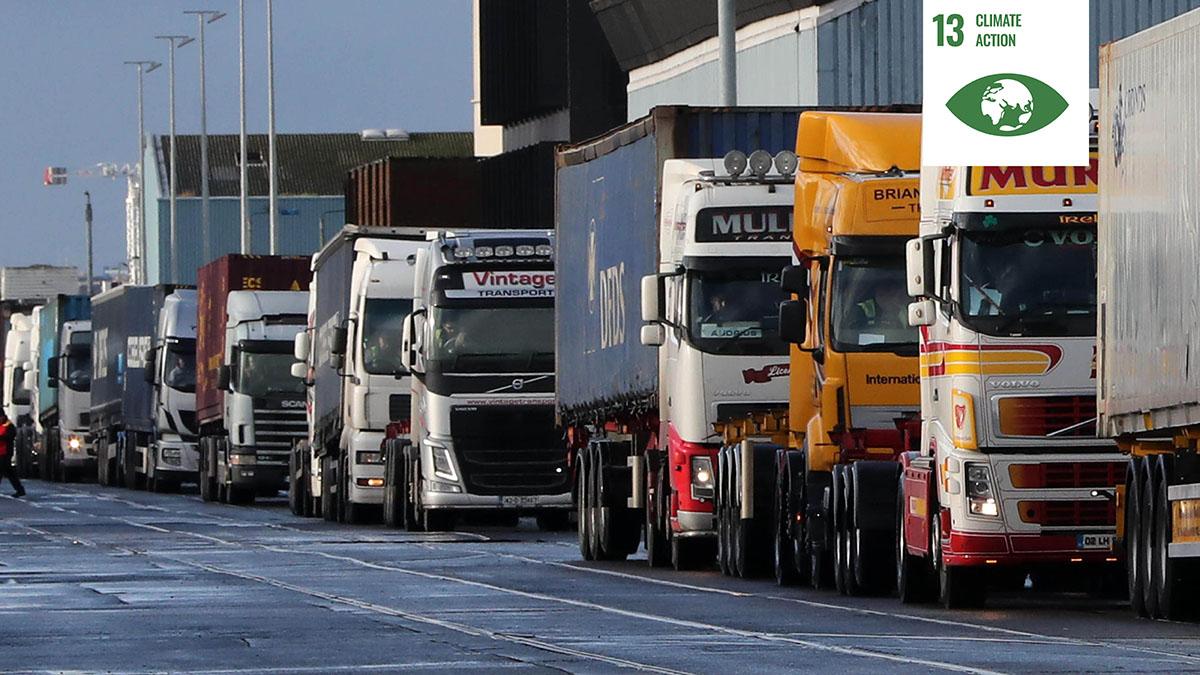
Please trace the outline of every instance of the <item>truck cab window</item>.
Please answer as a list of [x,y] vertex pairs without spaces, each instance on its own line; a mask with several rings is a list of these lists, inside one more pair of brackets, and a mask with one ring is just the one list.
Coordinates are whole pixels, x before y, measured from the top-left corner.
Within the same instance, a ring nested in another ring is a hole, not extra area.
[[547,307],[457,308],[434,307],[430,314],[431,345],[428,351],[429,368],[443,373],[514,373],[549,372],[554,369],[554,308]]
[[779,337],[778,322],[779,304],[789,298],[780,288],[780,269],[748,268],[713,271],[693,271],[688,274],[689,319],[688,324],[689,342],[704,352],[737,355],[787,355],[787,347]]
[[90,392],[92,369],[91,356],[92,336],[91,332],[75,332],[70,337],[70,341],[66,348],[66,368],[63,382],[71,390],[81,392]]
[[164,380],[168,387],[186,393],[194,393],[196,384],[195,353],[194,349],[173,346],[165,351],[166,357]]
[[904,275],[904,260],[898,257],[875,258],[861,257],[857,258],[842,258],[836,261],[833,274],[832,336],[834,349],[841,352],[887,351],[891,352],[916,351],[918,332],[908,324],[907,310],[909,302]]
[[401,341],[404,319],[412,310],[412,299],[386,299],[378,298],[366,300],[363,314],[362,351],[363,366],[368,373],[390,375],[406,373],[401,363]]
[[12,372],[12,402],[16,405],[27,405],[31,402],[29,390],[24,387],[25,370],[17,365]]
[[242,350],[238,362],[236,391],[255,398],[284,394],[294,395],[304,393],[305,389],[303,381],[290,375],[290,370],[295,357],[289,352],[257,352]]

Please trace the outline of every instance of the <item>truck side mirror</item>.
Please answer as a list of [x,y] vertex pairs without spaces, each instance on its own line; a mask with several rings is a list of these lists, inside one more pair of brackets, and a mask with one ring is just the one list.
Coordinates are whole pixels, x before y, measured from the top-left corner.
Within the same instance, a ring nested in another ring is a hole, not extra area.
[[663,288],[660,277],[656,275],[647,275],[641,278],[641,318],[644,323],[657,323],[662,321],[661,300]]
[[641,327],[640,341],[643,346],[652,347],[657,347],[662,346],[665,342],[665,330],[661,323],[648,323]]
[[804,343],[807,337],[807,300],[790,300],[781,303],[779,310],[779,328],[781,337],[785,342],[798,345]]
[[50,388],[57,388],[57,384],[60,377],[59,369],[60,365],[60,361],[59,357],[55,356],[49,358],[47,362],[48,378],[48,383]]
[[781,277],[781,288],[786,292],[805,297],[809,295],[808,274],[808,270],[805,266],[789,265],[782,270]]
[[155,348],[148,351],[143,368],[143,375],[144,381],[150,384],[155,384],[156,376],[157,349]]
[[310,354],[311,341],[309,333],[305,331],[298,332],[294,339],[293,352],[294,358],[299,362],[307,362]]
[[418,330],[416,319],[418,313],[423,314],[425,310],[418,310],[406,316],[403,324],[401,350],[401,364],[405,370],[418,375],[424,371],[418,366]]
[[222,365],[218,367],[217,374],[217,387],[221,390],[229,390],[232,376],[230,365]]
[[908,294],[912,297],[934,298],[938,296],[936,285],[936,251],[940,240],[916,238],[908,241],[905,248],[906,260],[906,282]]
[[297,361],[291,364],[290,373],[294,378],[303,380],[306,386],[312,386],[308,378],[308,365],[304,362]]
[[909,304],[908,309],[908,322],[910,326],[917,327],[930,326],[934,324],[936,315],[936,308],[933,300],[923,300]]
[[28,361],[23,364],[24,372],[23,381],[24,389],[31,392],[37,388],[36,373],[32,369],[31,365]]
[[330,350],[331,354],[341,356],[346,353],[348,334],[347,326],[343,325],[333,329],[330,341]]

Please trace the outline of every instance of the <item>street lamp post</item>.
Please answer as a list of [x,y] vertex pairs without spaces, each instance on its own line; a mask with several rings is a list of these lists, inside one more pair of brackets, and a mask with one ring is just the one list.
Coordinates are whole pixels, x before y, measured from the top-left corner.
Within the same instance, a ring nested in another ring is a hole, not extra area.
[[278,221],[278,174],[276,144],[274,66],[273,51],[273,0],[266,0],[267,20],[267,31],[268,105],[269,203],[269,221],[270,255],[277,255],[279,242]]
[[134,283],[144,283],[147,273],[145,255],[146,247],[145,222],[144,177],[145,133],[144,128],[144,75],[162,66],[160,62],[145,60],[141,61],[124,61],[126,65],[137,65],[138,147],[138,157],[136,165],[138,223],[134,237],[137,248],[135,252],[136,263],[130,270]]
[[212,10],[186,10],[183,14],[196,16],[198,21],[200,76],[200,152],[201,174],[201,229],[203,242],[202,247],[202,264],[206,264],[211,258],[211,247],[209,183],[208,142],[206,119],[205,41],[205,25],[216,21],[225,16],[223,12]]
[[169,198],[170,236],[169,235],[171,283],[178,283],[180,278],[177,246],[178,240],[178,231],[176,201],[177,185],[177,163],[178,149],[176,141],[175,108],[175,50],[193,41],[191,37],[183,35],[159,35],[155,38],[169,41],[169,131],[170,141]]
[[239,81],[240,93],[239,104],[240,110],[239,114],[240,128],[239,138],[240,191],[239,195],[240,219],[240,252],[245,255],[251,254],[251,229],[248,196],[248,157],[246,119],[245,14],[245,0],[239,0]]
[[319,219],[319,232],[320,242],[318,248],[318,250],[323,247],[326,242],[326,216],[336,213],[344,213],[345,209],[336,209],[332,210],[328,210],[321,213]]
[[90,197],[90,192],[85,191],[85,209],[84,213],[85,221],[85,234],[87,253],[87,277],[86,296],[91,297],[93,289],[93,213]]

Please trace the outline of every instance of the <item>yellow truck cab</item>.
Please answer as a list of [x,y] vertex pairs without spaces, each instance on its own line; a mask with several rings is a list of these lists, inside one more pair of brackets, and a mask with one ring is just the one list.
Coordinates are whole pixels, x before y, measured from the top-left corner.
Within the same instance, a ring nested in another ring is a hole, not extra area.
[[910,114],[806,112],[800,118],[797,141],[798,167],[794,224],[794,264],[782,274],[783,287],[795,297],[781,307],[781,332],[790,343],[789,408],[786,420],[758,418],[723,430],[728,444],[722,452],[718,504],[720,566],[733,574],[752,575],[755,561],[774,561],[775,578],[782,584],[809,580],[819,588],[832,578],[841,591],[852,593],[864,588],[886,593],[894,576],[891,563],[900,454],[917,441],[919,403],[916,331],[908,325],[903,245],[918,232],[919,209],[920,115]]
[[982,605],[989,578],[996,574],[1060,573],[1069,566],[1092,567],[1097,579],[1119,571],[1120,553],[1114,545],[1118,486],[1124,483],[1125,464],[1112,441],[1096,437],[1096,264],[1097,158],[1087,167],[940,167],[923,173],[921,237],[907,246],[908,291],[919,300],[910,306],[910,323],[920,328],[922,429],[919,451],[906,455],[897,543],[897,575],[902,601],[917,601],[936,589],[946,607]]

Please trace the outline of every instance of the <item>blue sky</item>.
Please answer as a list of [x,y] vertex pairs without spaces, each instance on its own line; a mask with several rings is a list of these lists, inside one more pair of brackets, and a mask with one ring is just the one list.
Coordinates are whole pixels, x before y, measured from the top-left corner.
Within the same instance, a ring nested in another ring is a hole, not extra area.
[[[84,265],[83,190],[90,190],[94,204],[97,270],[124,260],[124,179],[71,178],[66,187],[43,187],[41,181],[45,166],[89,167],[98,162],[134,163],[136,156],[136,75],[124,60],[167,60],[167,45],[152,36],[173,33],[196,35],[196,17],[181,14],[186,9],[216,9],[229,15],[206,28],[209,133],[238,133],[237,0],[4,0],[0,30],[0,224],[0,266],[40,263]],[[278,132],[324,132],[399,127],[414,131],[471,129],[471,0],[274,0],[276,120]],[[246,0],[248,126],[251,133],[266,132],[266,77],[265,0]],[[176,51],[177,132],[196,133],[199,125],[198,42]],[[167,133],[167,67],[146,75],[146,133]]]

